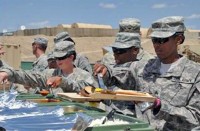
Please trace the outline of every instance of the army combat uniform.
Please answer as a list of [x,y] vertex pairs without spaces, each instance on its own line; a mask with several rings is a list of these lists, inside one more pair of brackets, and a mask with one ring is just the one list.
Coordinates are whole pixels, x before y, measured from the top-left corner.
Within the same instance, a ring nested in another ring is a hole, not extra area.
[[[161,100],[161,108],[158,110],[149,110],[143,114],[139,111],[137,111],[137,117],[144,120],[149,122],[156,130],[173,131],[189,131],[193,128],[200,125],[200,64],[190,61],[187,57],[180,56],[178,60],[171,64],[169,69],[165,73],[161,73],[161,60],[157,57],[146,62],[144,61],[140,61],[132,63],[128,72],[123,74],[119,77],[116,77],[118,81],[129,79],[131,84],[135,84],[135,89],[140,91],[147,92]],[[165,38],[166,35],[172,36],[175,32],[183,32],[185,29],[182,17],[167,17],[155,22],[157,23],[155,31],[156,32],[151,34],[152,37],[157,35],[158,38]],[[114,77],[116,76],[112,76],[113,72],[109,69],[107,76]],[[131,82],[130,77],[134,78]],[[141,110],[138,107],[137,110]]]
[[37,59],[37,60],[33,62],[32,67],[34,67],[30,70],[35,71],[36,71],[40,72],[48,68],[47,55],[43,54]]
[[9,75],[9,80],[13,82],[29,86],[33,87],[33,88],[38,86],[41,87],[46,87],[48,90],[48,85],[47,87],[46,82],[49,77],[56,76],[62,76],[62,82],[59,87],[61,87],[55,90],[55,93],[62,92],[79,92],[83,87],[88,86],[92,86],[96,87],[95,81],[94,80],[92,76],[88,72],[83,70],[79,68],[74,68],[73,73],[70,74],[66,76],[65,73],[64,75],[60,69],[48,69],[44,70],[41,74],[40,72],[26,71],[21,70],[15,71],[16,70],[4,69],[0,71],[6,71]]
[[[43,54],[41,55],[33,62],[32,67],[32,71],[36,71],[40,72],[48,68],[47,55]],[[37,44],[44,47],[47,47],[48,43],[48,40],[45,38],[40,37],[36,37],[35,39],[34,37],[34,40],[32,44],[33,47],[33,44]],[[45,53],[45,49],[47,48],[43,49],[42,49]]]
[[87,57],[80,54],[78,54],[77,53],[76,58],[74,61],[74,65],[77,67],[89,72],[90,74],[94,73],[92,72],[92,68]]
[[[161,103],[162,105],[160,110],[158,114],[154,115],[148,112],[145,114],[148,119],[150,119],[150,123],[158,129],[169,130],[189,130],[198,125],[200,121],[200,65],[189,60],[185,57],[181,57],[172,68],[162,75],[160,73],[160,67],[161,63],[158,59],[154,59],[150,60],[147,64],[141,63],[140,64],[134,63],[131,67],[131,71],[136,79],[137,87],[142,91],[147,92],[161,99]],[[146,65],[143,69],[141,65]],[[162,119],[162,124],[161,122]]]

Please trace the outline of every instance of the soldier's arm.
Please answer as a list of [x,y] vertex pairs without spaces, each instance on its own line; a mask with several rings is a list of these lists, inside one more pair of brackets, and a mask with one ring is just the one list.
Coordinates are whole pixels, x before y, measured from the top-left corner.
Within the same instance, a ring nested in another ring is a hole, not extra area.
[[77,93],[81,91],[85,86],[88,86],[97,87],[97,83],[94,80],[92,76],[88,73],[88,75],[84,77],[84,75],[81,79],[80,76],[78,79],[76,78],[72,75],[71,75],[67,77],[62,77],[62,81],[60,85],[59,85],[64,91],[65,92],[77,92]]
[[194,84],[193,88],[194,90],[191,96],[185,106],[174,106],[169,103],[169,102],[162,100],[161,101],[161,107],[159,112],[154,112],[156,117],[163,119],[167,120],[165,121],[170,121],[176,123],[177,123],[178,120],[180,124],[180,120],[183,125],[181,125],[187,128],[185,129],[191,129],[190,125],[194,127],[199,125],[200,123],[200,74]]
[[6,72],[8,75],[8,80],[13,82],[16,83],[22,84],[24,85],[33,87],[33,88],[38,86],[42,87],[46,87],[46,81],[47,79],[45,73],[44,74],[40,72],[33,72],[31,71],[17,70],[10,69],[6,68],[8,69],[3,69],[0,71]]

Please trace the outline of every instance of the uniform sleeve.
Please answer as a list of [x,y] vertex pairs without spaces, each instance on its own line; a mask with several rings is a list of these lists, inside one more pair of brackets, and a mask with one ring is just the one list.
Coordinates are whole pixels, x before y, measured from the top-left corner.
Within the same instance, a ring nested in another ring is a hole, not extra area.
[[0,67],[1,69],[5,68],[14,69],[10,66],[5,62],[1,60],[0,61]]
[[62,77],[62,84],[61,82],[60,86],[63,90],[65,92],[80,92],[80,90],[84,88],[86,86],[98,87],[97,86],[97,84],[91,75],[87,72],[87,76],[86,74],[82,74],[80,73],[77,77],[77,74],[72,74],[67,77]]
[[199,126],[200,122],[200,75],[198,75],[198,77],[195,83],[193,88],[194,90],[186,106],[173,106],[166,101],[161,101],[162,105],[160,110],[156,116],[157,117],[161,119],[165,119],[167,121],[171,121],[171,123],[182,123],[182,125],[176,125],[179,126],[184,126],[185,129],[191,129],[194,127]]
[[[46,87],[46,83],[47,77],[46,73],[34,72],[30,71],[16,70],[6,69],[8,70],[2,70],[8,73],[9,75],[9,81],[11,81],[15,83],[24,84],[22,85],[30,86],[34,88],[35,87]],[[53,70],[48,70],[50,71],[46,71],[50,74],[52,74]]]
[[116,86],[122,89],[129,90],[135,90],[136,85],[135,80],[135,78],[134,78],[130,69],[130,68],[117,67],[113,68],[109,66],[107,66],[108,71],[106,77],[104,78],[105,82],[105,83],[108,87],[111,86],[115,85]]

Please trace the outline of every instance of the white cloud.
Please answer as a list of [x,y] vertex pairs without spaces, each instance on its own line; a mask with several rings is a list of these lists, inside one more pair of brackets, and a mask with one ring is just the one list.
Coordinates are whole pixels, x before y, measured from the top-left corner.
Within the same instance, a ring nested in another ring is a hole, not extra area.
[[99,6],[103,8],[112,9],[116,8],[116,5],[112,3],[100,3]]
[[200,18],[200,14],[193,14],[191,15],[185,18],[190,19],[199,19]]
[[8,32],[7,29],[3,29],[2,33],[3,32],[4,33]]
[[152,8],[157,9],[166,8],[168,6],[165,4],[154,4],[152,7]]
[[29,23],[29,25],[33,28],[44,27],[48,26],[49,22],[47,19],[46,21],[36,22]]

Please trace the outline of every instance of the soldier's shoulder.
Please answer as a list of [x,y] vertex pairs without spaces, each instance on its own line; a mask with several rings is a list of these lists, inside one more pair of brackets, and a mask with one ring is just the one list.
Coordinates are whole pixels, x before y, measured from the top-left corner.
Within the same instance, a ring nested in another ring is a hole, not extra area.
[[73,73],[78,74],[82,74],[86,75],[91,74],[89,72],[77,67],[76,67]]
[[195,62],[190,60],[188,60],[185,64],[185,68],[194,72],[200,72],[200,63]]

